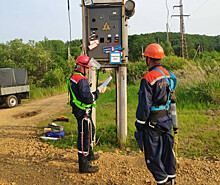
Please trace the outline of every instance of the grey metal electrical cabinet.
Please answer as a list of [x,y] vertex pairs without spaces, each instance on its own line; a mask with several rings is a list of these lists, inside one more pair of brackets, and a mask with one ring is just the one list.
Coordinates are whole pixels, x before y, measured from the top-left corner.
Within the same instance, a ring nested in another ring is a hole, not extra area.
[[92,57],[96,59],[109,59],[109,52],[113,51],[122,50],[122,7],[120,6],[111,6],[107,7],[99,6],[101,7],[94,6],[96,7],[88,7],[87,10],[88,19],[87,32],[87,50],[88,56]]

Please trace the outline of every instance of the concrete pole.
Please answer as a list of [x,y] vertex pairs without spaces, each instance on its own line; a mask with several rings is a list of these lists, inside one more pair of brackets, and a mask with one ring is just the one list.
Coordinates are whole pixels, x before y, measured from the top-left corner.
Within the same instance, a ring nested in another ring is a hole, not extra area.
[[119,87],[120,85],[119,92],[119,102],[120,100],[119,107],[119,135],[121,144],[122,144],[126,142],[127,134],[127,67],[120,67],[119,72],[119,77],[120,75],[119,82]]
[[[117,132],[119,129],[119,124],[120,126],[119,119],[119,111],[120,107],[119,94],[119,68],[115,68],[115,72],[116,82],[116,118]],[[116,134],[117,136],[117,133]]]
[[[125,66],[119,68],[119,110],[119,135],[121,144],[123,144],[126,142],[127,134],[127,67]],[[122,61],[123,63],[127,63],[128,61],[128,31],[127,20],[124,13],[125,12],[124,7],[123,5],[122,8],[122,40],[123,54]]]
[[[86,34],[86,30],[88,29],[87,20],[87,15],[88,17],[87,13],[86,8],[83,4],[83,0],[82,2],[82,31],[83,42],[82,53],[85,55],[87,55],[86,48],[87,39]],[[89,83],[93,84],[92,85],[90,88],[91,92],[94,92],[96,89],[96,71],[93,67],[92,71],[91,69],[89,70],[88,79]],[[94,126],[96,127],[96,110],[97,109],[93,108],[92,113],[92,118]],[[95,136],[94,138],[94,143],[95,141]]]
[[[91,69],[89,70],[88,79],[89,83],[93,84],[92,85],[90,88],[91,92],[97,91],[96,90],[96,69],[92,67],[92,71]],[[94,126],[96,127],[96,109],[94,108],[92,108],[92,118]]]

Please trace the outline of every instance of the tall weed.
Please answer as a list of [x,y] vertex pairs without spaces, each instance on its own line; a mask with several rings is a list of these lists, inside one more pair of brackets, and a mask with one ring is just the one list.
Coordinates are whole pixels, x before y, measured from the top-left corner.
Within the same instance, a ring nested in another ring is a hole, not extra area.
[[67,86],[66,88],[66,84],[62,84],[62,85],[50,87],[45,88],[41,87],[37,87],[33,85],[31,85],[30,95],[31,99],[36,99],[45,97],[50,96],[57,94],[66,92]]
[[178,106],[181,108],[198,109],[207,109],[213,107],[217,108],[218,106],[219,108],[220,98],[220,83],[219,83],[212,79],[208,79],[208,80],[201,83],[198,83],[194,85],[190,86],[190,85],[187,87],[179,85],[176,90]]

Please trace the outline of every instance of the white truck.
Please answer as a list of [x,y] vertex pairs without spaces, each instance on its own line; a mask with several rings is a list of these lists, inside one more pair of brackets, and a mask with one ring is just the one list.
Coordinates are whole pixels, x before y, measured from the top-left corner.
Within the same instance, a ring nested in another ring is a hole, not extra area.
[[29,99],[30,97],[30,92],[28,75],[27,70],[23,68],[0,68],[0,105],[4,104],[5,103],[7,107],[11,108],[16,106],[21,103],[21,99]]

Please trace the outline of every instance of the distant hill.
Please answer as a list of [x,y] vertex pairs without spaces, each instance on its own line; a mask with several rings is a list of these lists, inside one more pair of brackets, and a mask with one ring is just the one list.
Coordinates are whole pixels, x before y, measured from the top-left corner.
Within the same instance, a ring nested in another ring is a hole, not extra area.
[[[150,44],[151,43],[159,43],[164,49],[166,55],[168,55],[172,53],[172,51],[175,55],[180,56],[180,33],[169,33],[169,38],[172,48],[172,50],[169,46],[169,42],[167,40],[167,33],[165,32],[157,32],[155,33],[144,34],[136,35],[130,35],[128,39],[129,45],[129,60],[132,61],[138,61],[141,57],[142,49],[143,47],[143,51],[145,50],[146,46]],[[201,35],[193,34],[195,35],[186,34],[186,38],[188,50],[189,57],[191,60],[194,56],[198,47],[200,48],[200,52],[202,52],[206,51],[210,52],[214,50],[220,52],[220,35],[218,36],[211,36]]]

